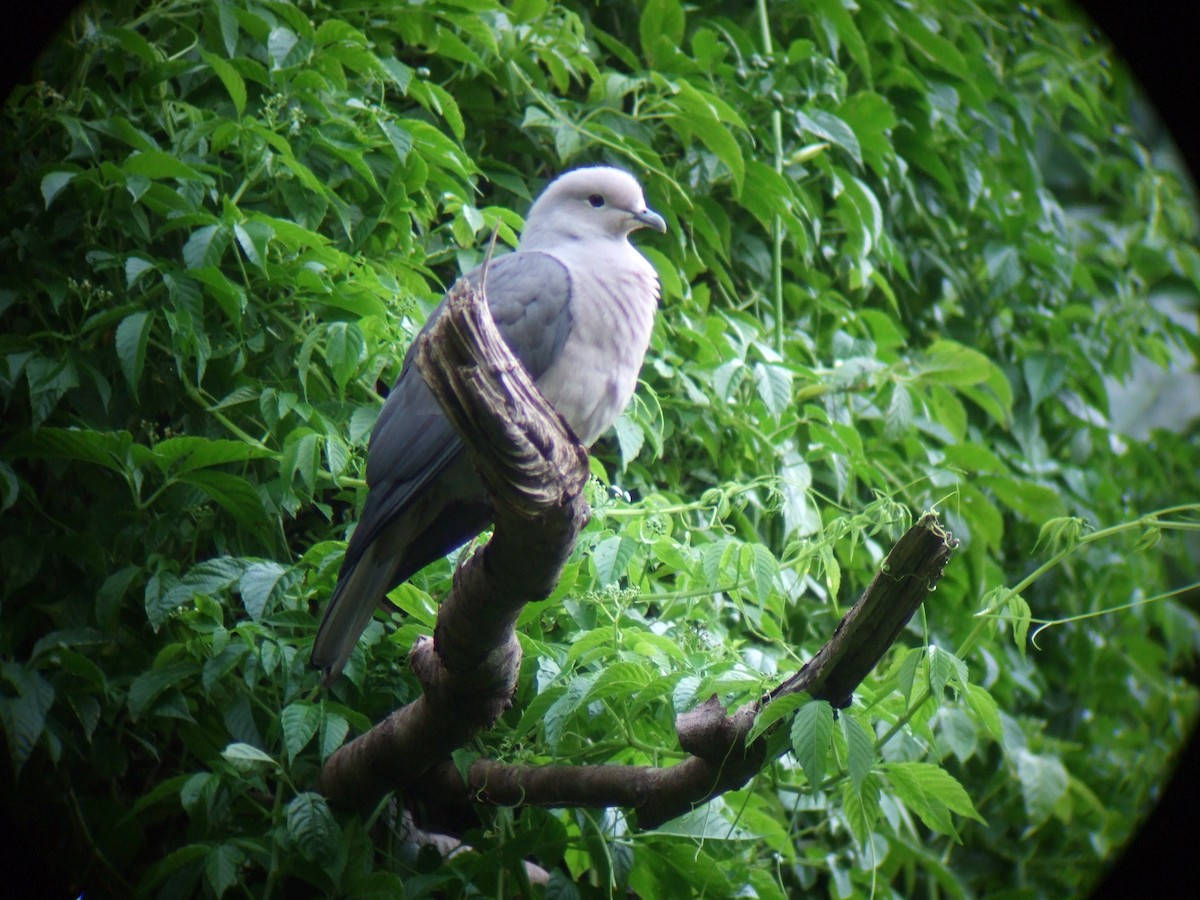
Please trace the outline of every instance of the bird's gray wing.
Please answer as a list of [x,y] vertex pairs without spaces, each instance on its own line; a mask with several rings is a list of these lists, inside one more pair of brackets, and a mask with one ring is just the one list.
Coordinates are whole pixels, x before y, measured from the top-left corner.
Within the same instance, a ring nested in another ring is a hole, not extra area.
[[[380,414],[370,438],[367,468],[368,502],[348,548],[345,565],[353,565],[367,545],[462,453],[464,446],[414,365],[416,340],[406,354],[401,373]],[[569,272],[556,258],[543,253],[514,253],[498,258],[487,268],[486,297],[498,331],[535,381],[542,376],[561,352],[571,326],[571,286]],[[408,571],[396,583],[463,543],[487,525],[482,526]],[[482,267],[465,276],[477,288],[481,282]],[[428,320],[432,322],[441,311],[440,305]]]
[[[368,495],[363,513],[347,547],[346,556],[313,649],[313,664],[327,672],[327,680],[339,672],[375,608],[394,586],[479,533],[491,522],[491,513],[481,484],[464,453],[464,445],[415,367],[415,340],[405,357],[400,376],[385,402],[370,439],[367,468]],[[571,278],[565,266],[549,254],[518,252],[499,258],[488,266],[485,286],[488,303],[500,334],[535,380],[541,377],[558,357],[571,329]],[[478,287],[483,273],[478,268],[466,276]]]

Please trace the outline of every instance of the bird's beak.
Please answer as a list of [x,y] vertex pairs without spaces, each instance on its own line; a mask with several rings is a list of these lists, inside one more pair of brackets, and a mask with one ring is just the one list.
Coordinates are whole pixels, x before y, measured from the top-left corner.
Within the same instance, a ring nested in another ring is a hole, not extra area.
[[639,212],[633,212],[633,218],[641,226],[650,227],[661,233],[666,233],[667,229],[666,223],[662,216],[650,209],[646,208]]

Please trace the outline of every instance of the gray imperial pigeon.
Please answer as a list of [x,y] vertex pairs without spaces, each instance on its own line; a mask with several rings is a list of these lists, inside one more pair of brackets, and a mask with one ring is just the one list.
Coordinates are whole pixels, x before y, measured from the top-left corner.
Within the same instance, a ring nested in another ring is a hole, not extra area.
[[[647,207],[640,184],[628,173],[607,166],[572,170],[553,181],[533,204],[516,252],[495,259],[487,269],[486,300],[501,335],[544,395],[588,447],[612,425],[630,401],[649,341],[660,288],[654,268],[627,240],[632,231],[647,226],[665,233],[665,220]],[[348,544],[341,570],[313,647],[312,661],[330,684],[342,670],[364,628],[391,589],[484,530],[493,520],[487,496],[463,443],[414,366],[414,341],[371,435],[367,463],[368,494],[362,516]],[[476,269],[465,276],[478,287],[482,270]]]

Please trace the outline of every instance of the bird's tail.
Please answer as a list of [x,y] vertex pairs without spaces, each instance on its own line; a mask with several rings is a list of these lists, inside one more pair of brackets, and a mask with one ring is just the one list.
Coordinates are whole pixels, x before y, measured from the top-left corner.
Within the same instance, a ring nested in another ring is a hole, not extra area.
[[342,574],[331,597],[314,643],[311,657],[312,665],[324,673],[323,683],[327,687],[337,678],[380,602],[391,586],[394,566],[378,562],[369,551],[354,566],[350,572]]

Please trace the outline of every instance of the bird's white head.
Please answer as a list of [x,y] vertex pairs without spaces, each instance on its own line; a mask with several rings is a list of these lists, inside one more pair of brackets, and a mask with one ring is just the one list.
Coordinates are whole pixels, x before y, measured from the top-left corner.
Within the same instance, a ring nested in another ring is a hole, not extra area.
[[646,226],[665,233],[666,224],[662,217],[647,206],[641,186],[633,176],[619,169],[608,167],[588,167],[567,172],[552,182],[537,199],[529,214],[520,244],[521,250],[534,250],[544,246],[561,246],[564,240],[612,239],[624,241],[632,231]]

